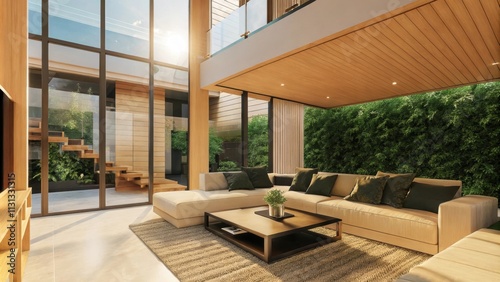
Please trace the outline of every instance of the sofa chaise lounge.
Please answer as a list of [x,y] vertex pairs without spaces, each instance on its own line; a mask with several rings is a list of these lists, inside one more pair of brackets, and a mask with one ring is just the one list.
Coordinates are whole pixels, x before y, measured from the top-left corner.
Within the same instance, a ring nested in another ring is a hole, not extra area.
[[[284,175],[268,174],[274,186],[270,188],[250,190],[238,190],[228,191],[228,184],[223,173],[202,173],[200,177],[200,190],[165,192],[156,193],[153,197],[153,209],[160,216],[178,228],[193,225],[202,224],[204,212],[210,212],[266,205],[263,198],[268,189],[279,189],[285,191],[286,202],[285,207],[289,208],[341,218],[343,222],[343,232],[414,250],[430,254],[436,254],[474,231],[492,224],[498,220],[497,213],[498,199],[491,197],[473,195],[461,196],[461,181],[419,178],[414,178],[413,183],[421,183],[445,186],[452,185],[459,186],[454,199],[440,204],[438,213],[422,210],[403,208],[396,208],[386,205],[379,205],[348,201],[343,198],[350,194],[354,187],[357,179],[366,175],[348,174],[338,174],[330,196],[317,195],[294,191],[290,191],[289,183],[281,186],[283,177],[293,178],[293,175]],[[333,175],[334,173],[319,172],[318,174]]]

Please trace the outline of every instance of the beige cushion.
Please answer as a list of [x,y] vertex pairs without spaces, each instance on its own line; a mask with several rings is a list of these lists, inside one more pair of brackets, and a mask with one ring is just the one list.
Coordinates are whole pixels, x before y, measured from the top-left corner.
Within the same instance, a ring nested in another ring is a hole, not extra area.
[[310,194],[306,194],[303,192],[293,191],[289,191],[284,193],[287,200],[285,203],[285,208],[289,208],[296,209],[313,213],[317,213],[317,203],[332,199],[329,197],[318,195]]
[[500,281],[500,230],[481,229],[467,236],[443,251],[437,254],[428,260],[417,266],[411,269],[409,273],[401,277],[398,281]]
[[219,190],[227,190],[228,188],[228,184],[224,175],[222,172],[215,172],[211,173],[200,173],[199,179],[200,181],[200,190],[210,191]]
[[407,209],[397,209],[393,207],[385,205],[376,205],[347,201],[339,198],[332,200],[324,201],[317,204],[317,212],[320,214],[341,218],[344,224],[358,226],[363,228],[397,236],[403,237],[430,244],[437,244],[438,240],[438,231],[437,224],[438,218],[437,214],[426,211]]
[[264,195],[270,189],[258,189],[254,190],[241,190],[229,191],[225,190],[211,191],[210,192],[201,190],[179,191],[154,193],[153,198],[153,205],[164,212],[177,219],[203,216],[205,212],[211,212],[231,209],[261,206],[266,205],[263,199]]
[[356,183],[356,179],[359,178],[366,176],[367,175],[347,174],[338,174],[338,176],[332,190],[332,195],[335,196],[344,197],[350,194],[354,187]]

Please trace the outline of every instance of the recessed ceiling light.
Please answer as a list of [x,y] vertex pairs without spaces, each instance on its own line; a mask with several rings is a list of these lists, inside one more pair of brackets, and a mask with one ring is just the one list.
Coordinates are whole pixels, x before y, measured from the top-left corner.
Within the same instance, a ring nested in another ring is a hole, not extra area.
[[397,82],[393,81],[395,82],[392,82],[392,85],[397,85]]
[[492,63],[492,65],[499,65],[500,63],[500,62],[496,62]]
[[286,85],[283,83],[282,82],[280,86],[282,86],[282,87]]
[[330,96],[325,97],[328,99],[330,99]]

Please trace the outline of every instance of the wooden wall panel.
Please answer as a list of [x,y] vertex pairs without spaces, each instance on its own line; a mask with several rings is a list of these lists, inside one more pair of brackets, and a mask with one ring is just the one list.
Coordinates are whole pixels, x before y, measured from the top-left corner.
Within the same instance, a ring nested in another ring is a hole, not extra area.
[[212,26],[213,26],[229,16],[234,10],[238,9],[239,5],[239,0],[211,0],[211,6],[212,14],[211,12],[212,18],[211,16]]
[[14,102],[13,112],[15,117],[13,125],[15,133],[13,139],[14,171],[16,175],[16,187],[19,189],[25,189],[28,185],[28,122],[27,99],[27,73],[28,69],[27,56],[27,26],[28,22],[27,17],[27,0],[0,0],[0,60],[1,64],[0,71],[0,86],[11,98]]
[[304,167],[304,130],[303,126],[304,106],[301,104],[277,99],[273,99],[273,167],[275,173],[294,173],[296,167]]
[[[221,137],[237,136],[241,134],[241,96],[227,93],[221,92],[218,98],[210,98],[210,121],[214,121],[214,126]],[[249,118],[259,115],[268,115],[268,98],[260,96],[253,95],[253,98],[249,96],[248,103]]]
[[[121,166],[127,166],[131,167],[131,171],[137,171],[148,172],[148,129],[149,119],[148,115],[149,105],[149,90],[147,86],[133,84],[117,81],[115,98],[116,110],[115,114],[116,118],[115,127],[116,161],[116,165]],[[154,173],[165,173],[165,103],[164,90],[159,88],[154,91],[155,98],[154,101],[154,113],[155,117],[154,126]]]

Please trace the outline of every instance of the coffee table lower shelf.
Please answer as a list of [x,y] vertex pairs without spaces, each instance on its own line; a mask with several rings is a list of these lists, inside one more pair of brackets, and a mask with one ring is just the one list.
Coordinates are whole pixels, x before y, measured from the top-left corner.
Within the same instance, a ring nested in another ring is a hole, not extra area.
[[[337,233],[337,236],[331,237],[308,230],[307,229],[294,231],[287,234],[276,236],[259,236],[250,232],[234,235],[223,230],[224,227],[233,226],[232,224],[216,218],[208,218],[211,214],[205,213],[205,228],[209,231],[219,236],[252,254],[268,263],[287,257],[302,251],[336,241],[341,238],[340,232]],[[337,226],[340,230],[339,222]]]

